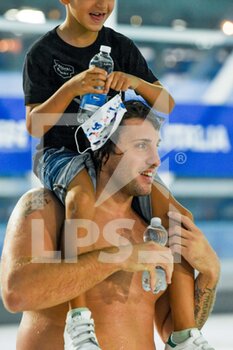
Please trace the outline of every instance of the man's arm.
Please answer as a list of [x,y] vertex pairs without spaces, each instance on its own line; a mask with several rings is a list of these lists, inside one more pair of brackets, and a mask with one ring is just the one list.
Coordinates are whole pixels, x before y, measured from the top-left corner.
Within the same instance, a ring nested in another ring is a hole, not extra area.
[[203,327],[213,309],[216,297],[216,291],[217,285],[219,278],[219,272],[216,271],[216,275],[211,278],[204,275],[200,273],[196,279],[195,284],[195,309],[194,307],[195,314],[195,318],[197,327],[200,329]]
[[[64,209],[51,192],[40,189],[30,191],[19,200],[9,220],[2,258],[1,279],[3,302],[9,311],[15,312],[44,309],[67,302],[87,291],[114,273],[121,270],[133,272],[147,270],[154,274],[156,262],[147,264],[138,261],[139,251],[148,251],[154,256],[155,250],[159,266],[164,258],[163,266],[167,273],[167,281],[170,282],[172,271],[172,256],[170,250],[151,242],[122,247],[112,247],[101,249],[102,253],[112,254],[111,262],[105,262],[100,259],[100,251],[94,251],[79,255],[77,262],[69,263],[62,260],[56,262],[57,256],[52,253],[58,249],[60,233],[64,218]],[[32,255],[32,233],[41,236],[41,222],[43,233],[43,252],[39,241],[34,247]],[[46,255],[46,262],[40,262],[42,257],[45,261],[44,251],[51,251],[50,256]],[[32,229],[32,223],[36,224]]]
[[[199,329],[201,329],[205,323],[209,316],[213,308],[216,296],[216,289],[218,281],[217,277],[213,277],[211,280],[209,277],[202,274],[199,274],[195,281],[195,304],[194,308],[196,324]],[[159,299],[156,303],[155,308],[155,324],[159,334],[165,343],[173,330],[172,320],[169,303],[169,299],[168,292],[165,292]]]
[[[216,288],[218,283],[220,272],[220,262],[215,252],[203,234],[192,221],[191,219],[183,215],[177,213],[173,213],[169,217],[178,223],[178,225],[172,227],[169,231],[169,246],[174,253],[180,253],[194,269],[198,271],[199,273],[195,281],[195,291],[194,289],[195,303],[194,308],[196,324],[199,329],[202,328],[209,316],[213,308],[216,296]],[[166,292],[157,302],[155,308],[155,323],[161,337],[165,342],[173,330],[172,321],[169,303],[168,293]],[[180,224],[181,222],[184,228],[182,230]]]
[[[64,209],[55,197],[50,192],[40,189],[31,191],[22,197],[17,204],[10,218],[7,228],[6,238],[2,255],[1,272],[1,278],[3,301],[8,310],[14,312],[19,312],[23,310],[33,310],[45,308],[60,304],[72,299],[115,272],[120,267],[116,264],[102,264],[97,260],[98,252],[92,252],[79,257],[77,263],[72,263],[56,262],[52,256],[46,258],[49,263],[44,263],[37,262],[40,258],[42,253],[37,246],[33,247],[33,258],[32,253],[32,226],[33,220],[41,220],[44,225],[43,229],[44,239],[43,245],[44,251],[55,251],[58,249],[60,233],[63,224],[64,216]],[[35,230],[39,227],[36,225]]]

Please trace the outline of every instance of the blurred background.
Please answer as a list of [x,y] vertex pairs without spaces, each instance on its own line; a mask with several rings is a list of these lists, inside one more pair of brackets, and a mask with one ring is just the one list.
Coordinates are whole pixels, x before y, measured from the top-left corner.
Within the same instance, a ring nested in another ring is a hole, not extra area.
[[[215,349],[224,350],[233,349],[233,338],[230,332],[233,328],[233,166],[233,4],[232,0],[197,0],[193,1],[181,0],[127,0],[117,0],[115,12],[108,21],[108,25],[133,39],[140,49],[154,73],[169,90],[176,100],[176,107],[163,128],[164,141],[161,147],[162,162],[161,175],[170,186],[176,197],[193,212],[196,222],[206,235],[221,259],[222,271],[215,308],[205,331],[220,344]],[[65,14],[65,10],[58,0],[10,0],[0,3],[0,254],[2,249],[7,221],[20,195],[36,184],[31,172],[32,142],[26,131],[22,86],[22,69],[24,57],[31,44],[40,36],[63,21]],[[0,335],[4,345],[3,350],[14,350],[16,328],[21,316],[9,314],[4,308],[0,299]],[[224,322],[224,328],[229,336],[218,332],[222,325],[216,326],[219,321]]]

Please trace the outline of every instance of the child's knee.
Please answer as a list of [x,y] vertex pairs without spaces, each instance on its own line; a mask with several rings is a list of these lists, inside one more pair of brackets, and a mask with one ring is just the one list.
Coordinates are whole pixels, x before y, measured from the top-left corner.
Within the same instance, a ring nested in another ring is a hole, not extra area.
[[66,211],[68,217],[77,218],[82,218],[89,217],[94,212],[95,198],[95,194],[90,191],[88,191],[84,190],[81,186],[75,186],[75,187],[68,191],[65,201]]

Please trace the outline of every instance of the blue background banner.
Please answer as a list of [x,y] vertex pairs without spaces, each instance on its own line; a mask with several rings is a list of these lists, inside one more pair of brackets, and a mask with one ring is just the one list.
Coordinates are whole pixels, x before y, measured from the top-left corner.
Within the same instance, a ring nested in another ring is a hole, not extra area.
[[222,177],[229,178],[233,176],[233,154],[232,150],[233,140],[233,108],[222,106],[190,105],[177,105],[173,112],[166,121],[162,129],[162,138],[160,155],[163,161],[161,166],[174,173],[175,175],[183,177],[208,177],[217,178]]
[[[233,108],[222,106],[190,105],[177,105],[171,115],[167,118],[162,130],[162,141],[160,151],[162,161],[161,170],[168,170],[181,177],[197,177],[228,178],[232,177],[233,171],[233,154],[232,150],[233,138]],[[25,128],[25,108],[22,98],[2,98],[0,101],[0,176],[15,176],[22,175],[31,170],[32,149],[31,145],[32,141]]]
[[0,101],[0,176],[14,176],[23,175],[27,172],[31,170],[31,139],[26,130],[25,125],[25,109],[24,104],[22,98],[1,98]]

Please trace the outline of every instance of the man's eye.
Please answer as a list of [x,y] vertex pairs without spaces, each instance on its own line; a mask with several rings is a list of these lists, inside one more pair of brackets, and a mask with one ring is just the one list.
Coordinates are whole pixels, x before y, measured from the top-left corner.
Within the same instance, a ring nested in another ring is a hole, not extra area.
[[147,144],[145,142],[142,142],[135,144],[135,147],[138,149],[142,150],[147,148]]

